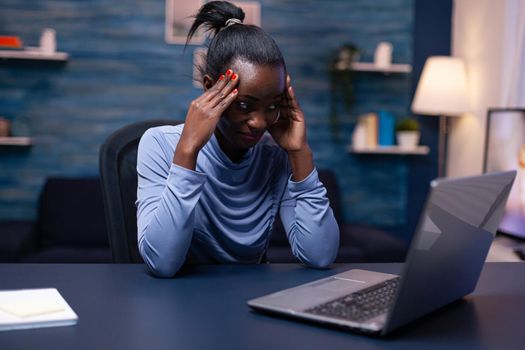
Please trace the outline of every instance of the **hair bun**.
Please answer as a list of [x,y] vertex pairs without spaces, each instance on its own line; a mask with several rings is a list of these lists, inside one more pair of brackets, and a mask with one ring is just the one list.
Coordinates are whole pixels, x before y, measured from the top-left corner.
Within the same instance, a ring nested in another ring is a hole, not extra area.
[[212,32],[214,36],[222,29],[227,26],[229,26],[228,21],[236,20],[235,23],[242,23],[245,17],[245,13],[242,9],[231,3],[226,1],[212,1],[203,5],[195,16],[195,20],[189,31],[186,43],[188,43],[199,27],[203,26],[207,32]]

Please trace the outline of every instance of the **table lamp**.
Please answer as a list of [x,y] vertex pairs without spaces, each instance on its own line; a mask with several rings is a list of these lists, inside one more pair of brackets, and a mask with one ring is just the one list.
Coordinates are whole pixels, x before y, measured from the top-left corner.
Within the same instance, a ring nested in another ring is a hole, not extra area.
[[439,116],[438,172],[439,177],[446,177],[447,141],[447,136],[448,130],[447,121],[447,117],[458,117],[469,110],[467,90],[467,81],[465,65],[461,59],[455,57],[443,56],[431,56],[426,60],[416,91],[411,108],[413,112],[418,114]]

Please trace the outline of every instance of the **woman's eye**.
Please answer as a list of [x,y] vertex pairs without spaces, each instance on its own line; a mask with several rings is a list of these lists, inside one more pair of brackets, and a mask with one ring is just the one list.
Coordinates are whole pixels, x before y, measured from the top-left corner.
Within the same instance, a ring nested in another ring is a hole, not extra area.
[[249,108],[249,107],[248,103],[240,101],[239,103],[238,101],[238,107],[242,110],[248,110]]

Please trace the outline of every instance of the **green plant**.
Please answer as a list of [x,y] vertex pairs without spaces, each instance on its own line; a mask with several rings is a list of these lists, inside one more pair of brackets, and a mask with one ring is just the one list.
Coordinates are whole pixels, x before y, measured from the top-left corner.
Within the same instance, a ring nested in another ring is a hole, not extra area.
[[418,121],[413,118],[409,117],[401,120],[397,122],[396,127],[396,131],[417,131],[420,129],[420,125]]
[[352,81],[353,77],[353,73],[351,68],[352,62],[356,60],[359,54],[359,52],[356,46],[352,44],[344,44],[332,53],[329,64],[328,71],[330,79],[330,117],[331,125],[334,136],[339,137],[340,125],[338,115],[338,105],[342,102],[345,114],[349,114],[354,98]]

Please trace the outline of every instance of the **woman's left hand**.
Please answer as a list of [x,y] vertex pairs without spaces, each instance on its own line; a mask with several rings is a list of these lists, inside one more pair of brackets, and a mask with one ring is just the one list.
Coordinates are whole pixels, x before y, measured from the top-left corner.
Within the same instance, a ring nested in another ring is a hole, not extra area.
[[279,120],[269,128],[269,131],[274,140],[284,149],[289,152],[294,152],[301,151],[308,147],[306,136],[306,127],[304,115],[296,99],[295,94],[291,85],[291,79],[289,75],[287,75],[284,101],[284,105],[281,107]]

